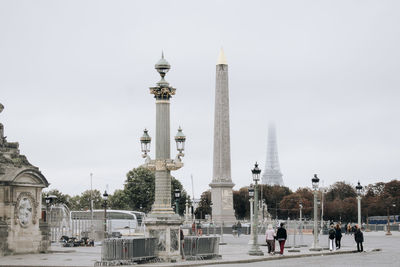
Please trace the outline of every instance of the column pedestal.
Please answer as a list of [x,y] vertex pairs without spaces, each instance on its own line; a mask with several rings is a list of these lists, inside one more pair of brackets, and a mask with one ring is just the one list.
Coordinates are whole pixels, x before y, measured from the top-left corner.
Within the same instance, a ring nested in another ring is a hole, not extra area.
[[179,228],[182,223],[181,219],[178,215],[174,214],[168,215],[162,214],[149,214],[145,221],[146,228],[146,232],[149,237],[153,237],[157,238],[157,257],[167,262],[175,262],[181,260],[180,251],[180,247]]

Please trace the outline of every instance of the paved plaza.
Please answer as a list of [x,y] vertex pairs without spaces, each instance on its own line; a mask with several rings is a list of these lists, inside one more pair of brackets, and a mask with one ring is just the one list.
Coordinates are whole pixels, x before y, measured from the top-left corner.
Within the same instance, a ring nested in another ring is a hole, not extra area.
[[[367,251],[363,253],[351,253],[356,247],[353,236],[344,235],[342,241],[342,248],[334,253],[325,250],[322,252],[311,252],[305,247],[300,248],[301,252],[286,252],[287,248],[283,257],[278,255],[272,256],[266,254],[267,246],[261,246],[261,249],[265,252],[266,256],[247,256],[249,235],[241,235],[240,238],[235,238],[230,235],[224,235],[224,240],[227,244],[220,247],[220,259],[200,261],[187,261],[176,263],[149,263],[142,265],[147,267],[154,266],[214,266],[224,264],[230,266],[307,266],[400,266],[400,253],[398,253],[400,246],[400,232],[393,232],[393,236],[385,236],[384,232],[371,232],[369,233],[364,233],[365,239],[364,249]],[[53,253],[45,254],[34,254],[5,256],[0,259],[0,266],[94,266],[95,262],[101,259],[101,246],[89,247],[65,248],[58,245],[53,245],[52,248]],[[320,244],[324,247],[328,246],[327,235],[321,237]],[[304,243],[310,244],[312,240],[312,235],[304,235]],[[260,235],[258,240],[264,244],[264,237]],[[381,251],[373,251],[377,249],[381,249]]]

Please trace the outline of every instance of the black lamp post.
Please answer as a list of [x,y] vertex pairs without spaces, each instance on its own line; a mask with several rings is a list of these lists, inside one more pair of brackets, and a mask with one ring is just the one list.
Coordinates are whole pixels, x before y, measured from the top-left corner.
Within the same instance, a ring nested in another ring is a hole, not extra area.
[[363,187],[361,186],[359,180],[358,183],[356,187],[354,188],[356,188],[357,196],[357,203],[358,205],[357,204],[358,210],[358,225],[360,228],[361,230],[361,196]]
[[50,211],[51,212],[50,208],[57,198],[58,197],[54,195],[50,195],[46,197],[45,198],[46,206],[46,210],[45,223],[46,221],[49,225],[51,221]]
[[[388,205],[387,208],[387,230],[386,235],[392,235],[391,231],[390,230],[390,205]],[[397,205],[393,203],[392,205],[394,209],[396,206]],[[395,214],[394,216],[394,221],[395,219]]]
[[108,196],[109,196],[106,190],[105,191],[103,194],[103,198],[104,202],[103,201],[104,211],[104,239],[107,238],[107,212]]
[[175,198],[175,202],[176,214],[179,214],[179,201],[181,196],[181,192],[179,188],[176,188],[174,191]]
[[265,254],[260,250],[260,249],[258,245],[257,238],[258,215],[258,209],[259,211],[258,204],[258,182],[260,178],[260,175],[261,171],[258,167],[257,161],[254,167],[255,168],[251,170],[254,183],[255,183],[254,188],[255,195],[254,200],[254,218],[252,226],[253,230],[253,241],[252,246],[248,253],[250,255],[261,256]]
[[314,239],[311,249],[310,247],[310,251],[320,251],[323,249],[319,246],[318,241],[318,224],[317,226],[318,219],[317,212],[318,214],[317,201],[317,194],[319,184],[319,180],[320,180],[317,176],[317,174],[314,174],[314,176],[312,179],[312,184],[314,196]]
[[254,213],[253,209],[254,197],[254,187],[251,183],[248,189],[249,198],[250,208],[250,227],[251,225],[250,232],[250,240],[253,240],[253,218]]

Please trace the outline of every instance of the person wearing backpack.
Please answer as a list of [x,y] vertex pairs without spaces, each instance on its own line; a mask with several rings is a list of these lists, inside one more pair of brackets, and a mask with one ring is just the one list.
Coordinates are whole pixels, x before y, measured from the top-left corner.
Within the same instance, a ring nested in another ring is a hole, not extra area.
[[362,252],[363,250],[363,245],[364,239],[363,234],[360,229],[360,226],[358,225],[355,226],[356,230],[354,236],[355,240],[357,244],[357,250],[358,252]]
[[335,237],[336,249],[340,249],[341,245],[341,241],[342,235],[340,224],[338,223],[335,228]]
[[336,232],[334,228],[334,225],[332,224],[331,223],[330,228],[328,233],[329,241],[329,250],[331,251],[335,251],[336,249],[335,240]]

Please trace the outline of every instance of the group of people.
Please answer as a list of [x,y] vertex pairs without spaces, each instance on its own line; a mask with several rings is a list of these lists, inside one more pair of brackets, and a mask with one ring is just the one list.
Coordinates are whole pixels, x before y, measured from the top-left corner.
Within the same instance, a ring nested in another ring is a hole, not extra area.
[[[341,243],[342,233],[341,228],[339,223],[335,226],[331,223],[330,228],[328,233],[329,241],[329,247],[330,251],[335,251],[336,249],[340,249]],[[356,225],[352,227],[351,227],[349,223],[346,227],[346,234],[352,232],[350,233],[354,233],[355,242],[357,243],[357,249],[358,253],[363,251],[363,247],[364,237],[359,225]]]
[[329,244],[329,250],[331,251],[335,251],[336,249],[340,249],[341,245],[342,232],[341,229],[340,224],[336,224],[336,226],[332,223],[328,232]]
[[[268,249],[268,253],[271,255],[275,255],[275,241],[279,241],[280,250],[279,254],[283,256],[284,250],[284,246],[287,239],[287,232],[284,226],[284,223],[280,223],[280,227],[275,231],[270,223],[266,231],[266,241]],[[336,226],[332,223],[328,232],[329,248],[330,251],[334,251],[341,248],[341,243],[342,233],[340,224],[336,224]],[[364,237],[359,225],[355,225],[354,237],[357,244],[357,251],[362,253],[363,247]]]
[[240,237],[240,236],[242,232],[242,226],[240,222],[238,220],[238,222],[232,225],[232,232],[233,236],[235,236]]
[[266,232],[266,241],[268,249],[268,253],[271,255],[275,255],[275,243],[276,239],[279,243],[280,249],[279,255],[283,255],[284,251],[284,246],[287,239],[287,232],[285,228],[284,227],[284,223],[280,223],[280,227],[278,228],[276,232],[275,231],[272,226],[272,224],[269,224],[267,229]]

